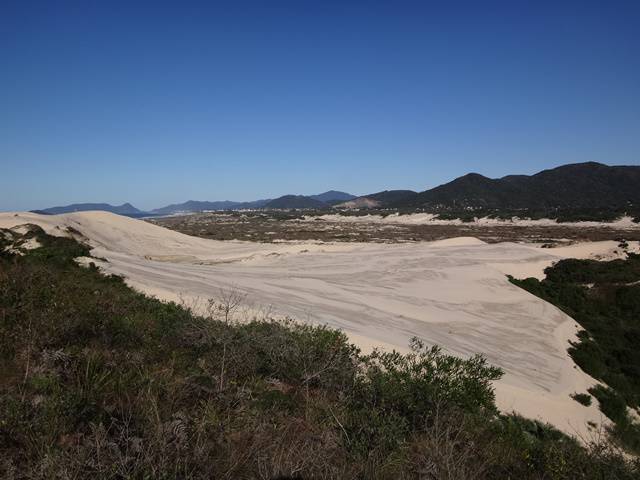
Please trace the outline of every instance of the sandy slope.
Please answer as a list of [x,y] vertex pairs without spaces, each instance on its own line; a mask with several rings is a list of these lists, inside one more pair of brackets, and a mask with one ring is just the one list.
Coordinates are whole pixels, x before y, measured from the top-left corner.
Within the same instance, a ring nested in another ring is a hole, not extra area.
[[584,407],[568,397],[572,392],[583,392],[595,381],[575,366],[566,352],[569,340],[574,338],[577,326],[574,321],[551,305],[510,284],[504,273],[520,277],[533,273],[541,274],[543,267],[565,255],[589,256],[595,249],[600,254],[612,254],[616,242],[602,242],[551,250],[511,243],[486,244],[474,238],[458,238],[430,243],[396,244],[261,244],[245,242],[222,242],[191,237],[144,222],[104,212],[83,212],[56,216],[42,216],[34,214],[0,214],[0,228],[35,222],[53,234],[63,235],[69,226],[84,234],[94,247],[93,255],[109,259],[104,267],[108,272],[123,274],[134,287],[164,299],[219,297],[221,289],[235,288],[247,294],[248,306],[254,310],[268,307],[274,315],[287,315],[300,320],[325,323],[344,329],[363,349],[378,346],[405,350],[410,337],[417,336],[459,355],[484,354],[490,362],[503,368],[507,375],[495,385],[500,408],[549,421],[568,433],[587,434],[587,421],[602,422],[602,416],[595,405]]

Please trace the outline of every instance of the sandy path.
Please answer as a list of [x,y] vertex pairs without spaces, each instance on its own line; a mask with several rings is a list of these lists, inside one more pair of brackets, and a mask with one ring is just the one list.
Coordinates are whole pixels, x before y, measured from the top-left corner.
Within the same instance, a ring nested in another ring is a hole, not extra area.
[[[328,324],[345,330],[357,344],[366,349],[376,346],[406,350],[410,338],[415,335],[458,355],[484,354],[490,362],[505,369],[505,377],[496,384],[498,404],[504,410],[516,410],[524,415],[549,421],[568,433],[587,434],[587,421],[601,423],[602,417],[596,406],[584,407],[568,397],[572,392],[583,392],[595,381],[575,366],[566,351],[569,340],[575,337],[576,323],[553,306],[510,284],[504,273],[539,272],[559,257],[548,250],[513,243],[487,244],[472,238],[459,238],[437,242],[408,244],[260,244],[245,242],[222,242],[186,236],[148,223],[102,212],[85,212],[56,216],[0,214],[0,228],[29,222],[39,224],[52,233],[63,234],[65,226],[72,226],[91,240],[95,256],[108,258],[105,270],[124,275],[130,284],[147,293],[169,300],[219,297],[221,289],[235,288],[247,295],[248,306],[255,310],[271,306],[272,314],[289,316],[301,320]],[[609,252],[616,242],[601,242],[587,246],[578,246],[558,253],[588,255],[590,250]]]

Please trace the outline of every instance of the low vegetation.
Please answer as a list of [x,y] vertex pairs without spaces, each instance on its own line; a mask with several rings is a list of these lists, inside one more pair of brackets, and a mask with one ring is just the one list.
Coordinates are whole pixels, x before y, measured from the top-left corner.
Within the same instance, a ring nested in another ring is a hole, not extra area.
[[93,266],[80,267],[72,259],[89,251],[74,240],[50,237],[35,228],[26,235],[36,238],[42,247],[9,254],[6,249],[16,244],[16,234],[0,231],[0,465],[1,479],[101,478],[110,479],[282,478],[443,479],[633,479],[640,475],[640,463],[625,458],[606,442],[583,445],[548,426],[513,415],[502,416],[496,409],[491,384],[502,372],[478,356],[467,359],[451,357],[414,339],[411,353],[379,352],[364,356],[340,331],[287,321],[257,320],[235,323],[224,300],[210,303],[209,315],[199,316],[183,306],[158,301],[132,291],[119,277],[103,275]]
[[[402,216],[417,212],[415,210],[361,209],[359,210],[337,211],[328,218],[326,210],[286,211],[241,211],[211,212],[147,219],[147,221],[190,235],[219,240],[247,240],[259,242],[276,242],[284,240],[342,242],[377,242],[392,243],[437,240],[459,236],[473,236],[489,243],[519,241],[539,242],[545,239],[566,239],[583,241],[587,240],[598,241],[625,236],[630,241],[640,241],[640,229],[630,230],[618,227],[615,223],[605,226],[601,225],[576,228],[562,224],[524,225],[518,223],[495,225],[474,223],[474,219],[497,214],[489,212],[470,211],[451,213],[441,212],[439,219],[462,219],[463,223],[453,222],[449,225],[428,223],[418,224],[403,221]],[[388,223],[366,220],[367,215],[385,217],[394,216]],[[503,211],[504,218],[510,219],[514,216],[525,218],[527,212],[513,211],[508,214]],[[361,221],[346,221],[349,217],[366,217]]]
[[448,207],[450,208],[432,209],[431,213],[438,213],[438,218],[448,220],[460,219],[464,222],[472,222],[477,218],[485,218],[508,220],[515,218],[536,220],[543,219],[555,219],[558,223],[579,222],[599,222],[608,223],[613,222],[625,216],[630,216],[635,223],[640,222],[640,211],[637,207],[609,208],[541,208],[536,209],[528,208],[517,209],[501,208],[474,208],[460,209]]
[[581,404],[585,406],[590,406],[592,402],[592,398],[591,395],[584,393],[575,393],[571,395],[571,396],[574,400]]
[[[569,352],[576,363],[586,372],[607,385],[593,388],[589,392],[597,399],[604,414],[615,422],[614,435],[626,446],[636,453],[640,453],[640,427],[633,421],[627,411],[627,406],[637,410],[640,406],[640,307],[640,255],[629,253],[625,260],[602,261],[569,259],[560,261],[545,270],[546,278],[541,281],[533,278],[511,281],[517,285],[561,308],[581,325],[583,329],[579,334],[579,340],[569,348]],[[626,242],[620,241],[621,249],[625,248]]]

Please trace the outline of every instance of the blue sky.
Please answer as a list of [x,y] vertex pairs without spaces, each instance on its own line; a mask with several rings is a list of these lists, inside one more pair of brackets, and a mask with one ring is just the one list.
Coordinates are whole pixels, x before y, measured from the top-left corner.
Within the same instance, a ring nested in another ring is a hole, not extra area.
[[293,193],[312,194],[334,188],[360,194],[395,188],[426,189],[472,171],[494,177],[512,173],[529,173],[566,163],[591,161],[640,165],[640,1],[520,2],[291,1],[233,2],[86,2],[6,0],[0,4],[0,210],[31,209],[76,202],[130,202],[142,209],[188,200],[247,200]]

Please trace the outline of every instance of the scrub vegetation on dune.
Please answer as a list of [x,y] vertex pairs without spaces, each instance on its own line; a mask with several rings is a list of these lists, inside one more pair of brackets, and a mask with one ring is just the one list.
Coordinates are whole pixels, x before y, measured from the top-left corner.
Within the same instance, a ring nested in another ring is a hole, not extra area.
[[[640,240],[640,230],[633,224],[622,227],[615,223],[601,223],[577,228],[572,224],[548,222],[539,224],[525,219],[545,219],[558,217],[550,215],[533,216],[523,211],[512,211],[499,213],[487,211],[441,212],[437,216],[411,211],[383,209],[361,209],[330,212],[325,210],[273,211],[223,211],[149,218],[148,222],[190,235],[217,240],[245,240],[258,242],[303,241],[396,243],[438,240],[463,236],[472,236],[489,243],[504,242],[538,242],[544,239],[568,239],[580,241],[597,241],[623,237],[630,241]],[[618,220],[623,213],[619,213],[608,220]],[[584,220],[572,217],[571,221]]]
[[24,240],[14,232],[1,231],[0,280],[0,474],[2,478],[426,478],[476,479],[505,478],[638,478],[640,464],[626,459],[605,443],[589,443],[586,447],[546,425],[496,411],[491,383],[502,374],[479,356],[457,359],[414,339],[411,353],[379,352],[364,356],[340,331],[290,322],[259,320],[236,323],[224,317],[224,305],[212,303],[211,316],[198,316],[180,305],[160,302],[130,290],[120,277],[102,275],[94,266],[79,267],[72,258],[88,254],[89,249],[68,238],[49,237],[36,227],[25,234],[38,240],[41,248],[6,250]]
[[[541,281],[531,278],[511,282],[556,305],[577,321],[584,328],[579,334],[579,340],[570,347],[569,352],[576,363],[586,372],[605,383],[607,387],[597,386],[588,391],[599,401],[602,412],[616,423],[612,432],[622,443],[636,453],[640,453],[640,426],[627,411],[627,407],[638,410],[640,406],[640,298],[640,255],[628,253],[627,258],[609,261],[580,260],[570,259],[562,260],[545,270],[546,278]],[[588,397],[583,393],[576,400],[586,403]],[[619,248],[626,249],[629,245],[622,240]]]

